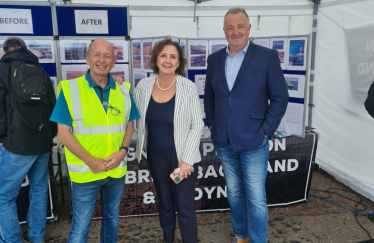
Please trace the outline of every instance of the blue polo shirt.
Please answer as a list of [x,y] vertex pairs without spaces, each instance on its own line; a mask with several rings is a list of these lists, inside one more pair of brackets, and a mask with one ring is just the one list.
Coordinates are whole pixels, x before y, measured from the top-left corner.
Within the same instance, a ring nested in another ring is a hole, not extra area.
[[[70,114],[66,100],[62,89],[59,95],[54,109],[50,119],[52,121],[63,124],[68,126],[72,126],[72,118]],[[89,69],[84,77],[89,84],[89,88],[90,87],[94,88],[99,100],[101,100],[104,108],[107,113],[107,106],[109,98],[110,89],[116,89],[116,84],[111,74],[108,74],[108,82],[103,90],[101,95],[100,87],[94,83],[89,75]],[[129,120],[130,121],[140,118],[137,108],[130,92],[131,108]]]

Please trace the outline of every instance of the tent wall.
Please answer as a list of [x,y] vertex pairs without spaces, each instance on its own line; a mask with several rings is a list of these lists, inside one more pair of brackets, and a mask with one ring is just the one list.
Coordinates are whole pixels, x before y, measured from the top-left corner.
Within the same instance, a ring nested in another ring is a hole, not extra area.
[[[352,79],[351,76],[356,69],[350,69],[350,63],[353,57],[349,55],[349,51],[360,51],[362,45],[348,47],[352,37],[362,41],[365,46],[365,39],[374,41],[374,34],[370,37],[364,35],[350,36],[350,29],[373,24],[372,15],[374,8],[374,3],[369,1],[362,1],[338,5],[321,5],[318,15],[314,92],[314,101],[315,107],[313,115],[312,125],[321,135],[316,161],[320,166],[338,178],[344,183],[358,191],[374,201],[374,182],[373,178],[374,164],[373,148],[374,142],[374,119],[368,115],[363,104],[367,95],[367,91],[374,77],[374,73],[368,72],[362,78]],[[359,58],[364,59],[364,53],[358,53]],[[371,80],[370,82],[364,80]]]

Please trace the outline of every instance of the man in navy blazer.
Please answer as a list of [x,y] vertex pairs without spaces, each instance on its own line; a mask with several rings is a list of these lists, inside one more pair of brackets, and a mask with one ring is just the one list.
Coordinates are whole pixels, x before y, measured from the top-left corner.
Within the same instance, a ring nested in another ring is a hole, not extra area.
[[269,150],[268,140],[275,132],[286,110],[289,97],[286,82],[282,72],[277,51],[256,45],[248,40],[251,27],[247,13],[241,8],[231,8],[225,15],[223,28],[229,46],[209,56],[205,87],[204,102],[207,124],[211,129],[211,135],[218,157],[221,162],[226,180],[232,225],[235,235],[234,242],[247,243],[249,234],[251,243],[267,243],[268,216],[265,187]]

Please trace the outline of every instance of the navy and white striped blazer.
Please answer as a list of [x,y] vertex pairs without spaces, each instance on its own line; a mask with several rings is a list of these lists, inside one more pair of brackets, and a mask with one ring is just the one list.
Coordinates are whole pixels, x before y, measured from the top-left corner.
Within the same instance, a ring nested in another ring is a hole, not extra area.
[[[202,118],[202,114],[197,89],[194,83],[186,78],[178,75],[176,78],[176,92],[175,99],[174,122],[174,140],[178,161],[182,161],[191,165],[201,161],[200,148],[200,141],[204,124]],[[140,117],[137,121],[138,138],[136,148],[136,158],[140,161],[143,149],[146,149],[147,141],[147,127],[145,120],[148,106],[156,78],[156,76],[152,76],[141,80],[135,89],[134,94],[134,98]]]

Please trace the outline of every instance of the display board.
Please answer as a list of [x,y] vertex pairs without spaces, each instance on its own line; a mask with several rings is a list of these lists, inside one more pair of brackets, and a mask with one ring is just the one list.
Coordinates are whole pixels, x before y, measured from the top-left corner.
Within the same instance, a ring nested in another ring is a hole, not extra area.
[[[311,164],[316,152],[318,138],[318,134],[314,133],[307,133],[304,139],[299,137],[294,136],[280,139],[276,138],[272,138],[269,142],[269,148],[268,173],[266,183],[267,201],[269,207],[276,206],[288,206],[293,204],[307,201],[312,173]],[[125,217],[130,216],[156,214],[158,213],[158,203],[147,160],[144,156],[140,163],[135,158],[136,141],[132,140],[129,150],[126,179],[126,183],[120,205],[120,216]],[[227,191],[223,172],[221,164],[217,157],[213,144],[210,138],[201,138],[200,151],[203,160],[199,163],[198,176],[195,191],[195,207],[198,212],[205,211],[220,211],[229,209],[229,205],[227,199]],[[100,196],[98,195],[94,214],[94,218],[101,218]]]
[[[287,136],[294,135],[304,137],[305,131],[305,122],[304,120],[306,107],[305,96],[307,87],[306,82],[306,71],[308,56],[307,50],[308,36],[291,37],[257,38],[252,39],[253,43],[268,48],[277,50],[281,65],[287,84],[289,96],[289,103],[285,114],[277,130],[276,136]],[[188,78],[196,83],[200,99],[204,99],[204,93],[207,62],[207,53],[211,54],[219,50],[227,47],[227,41],[224,39],[212,39],[208,40],[196,39],[188,39]]]
[[115,66],[111,71],[112,76],[119,76],[128,81],[130,80],[129,47],[129,41],[126,40],[128,36],[128,7],[116,7],[110,6],[92,7],[88,7],[73,5],[61,6],[56,7],[57,25],[59,36],[59,40],[57,44],[59,50],[61,67],[61,80],[73,79],[85,75],[89,67],[86,63],[86,54],[89,46],[92,41],[99,38],[106,39],[113,47],[117,61]]

